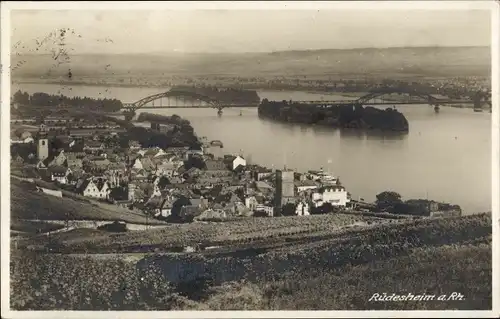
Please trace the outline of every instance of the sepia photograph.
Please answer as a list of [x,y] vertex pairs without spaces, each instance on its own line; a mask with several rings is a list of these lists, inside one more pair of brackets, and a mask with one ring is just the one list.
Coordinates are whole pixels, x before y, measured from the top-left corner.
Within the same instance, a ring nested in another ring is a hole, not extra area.
[[72,318],[121,316],[150,317],[160,311],[164,316],[207,317],[300,317],[333,316],[338,313],[372,317],[405,316],[443,317],[469,315],[498,317],[498,225],[499,203],[498,3],[494,1],[248,2],[6,2],[2,2],[2,152],[2,318],[64,317],[69,310]]

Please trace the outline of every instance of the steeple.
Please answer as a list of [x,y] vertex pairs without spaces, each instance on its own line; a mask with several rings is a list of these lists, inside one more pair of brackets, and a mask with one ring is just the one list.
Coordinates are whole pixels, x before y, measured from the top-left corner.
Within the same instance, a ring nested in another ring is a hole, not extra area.
[[49,157],[49,144],[48,137],[45,125],[42,123],[37,134],[37,156],[38,160],[42,161]]

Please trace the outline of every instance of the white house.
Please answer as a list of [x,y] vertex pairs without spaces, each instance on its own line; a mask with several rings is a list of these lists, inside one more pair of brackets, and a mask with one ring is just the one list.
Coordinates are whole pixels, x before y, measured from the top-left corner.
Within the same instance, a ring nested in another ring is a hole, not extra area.
[[50,174],[51,180],[57,182],[61,184],[67,184],[68,182],[68,177],[72,172],[70,168],[68,168],[60,166],[50,167]]
[[245,206],[251,210],[254,211],[259,203],[255,197],[256,196],[245,197]]
[[159,176],[164,176],[169,177],[178,176],[178,169],[180,166],[174,163],[170,162],[165,162],[160,164],[156,165],[155,173]]
[[107,198],[108,192],[109,187],[107,182],[101,181],[94,181],[90,179],[87,179],[78,187],[77,192],[86,197],[98,198],[102,198],[103,199]]
[[[174,202],[174,198],[173,198],[169,196],[169,197],[162,199],[160,198],[162,197],[158,197],[151,199],[154,203],[153,204],[154,209],[153,210],[155,217],[160,217],[158,216],[166,217],[170,216],[172,212],[173,202]],[[156,200],[159,199],[159,202],[154,200]]]
[[245,167],[246,165],[246,161],[243,157],[239,156],[237,156],[232,162],[232,169],[234,170],[240,165]]
[[349,201],[350,203],[349,197],[348,199],[348,194],[344,187],[339,185],[333,185],[331,186],[325,186],[321,188],[316,192],[312,193],[312,200],[315,207],[320,207],[325,203],[329,203],[333,206],[346,206]]
[[142,170],[144,168],[142,162],[139,158],[136,158],[134,161],[133,165],[132,166],[133,169]]
[[304,201],[301,201],[297,204],[296,209],[296,215],[301,216],[306,216],[310,215],[309,203],[308,205],[308,203]]
[[35,140],[31,137],[25,137],[27,138],[15,139],[11,139],[11,144],[27,144],[35,142],[33,141]]
[[257,204],[254,210],[256,212],[264,212],[267,216],[272,217],[273,217],[274,213],[274,207],[261,204]]
[[314,190],[318,188],[318,187],[317,183],[311,180],[305,180],[303,181],[296,181],[295,184],[298,193],[300,193],[309,190]]
[[336,177],[324,172],[322,168],[321,170],[317,171],[309,171],[306,176],[310,179],[314,181],[318,181],[327,184],[336,184],[338,180]]

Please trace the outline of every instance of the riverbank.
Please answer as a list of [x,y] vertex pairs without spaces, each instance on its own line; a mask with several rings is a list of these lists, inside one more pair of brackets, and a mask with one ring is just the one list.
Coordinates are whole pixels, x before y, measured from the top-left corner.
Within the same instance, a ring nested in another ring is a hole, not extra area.
[[[146,83],[134,83],[130,84],[105,81],[102,83],[98,83],[90,81],[77,81],[69,80],[65,78],[61,78],[60,80],[40,79],[21,79],[13,80],[13,84],[21,85],[24,84],[48,84],[53,85],[76,86],[80,86],[120,88],[164,88],[167,90],[176,85],[163,84],[158,82]],[[368,91],[356,92],[326,91],[320,88],[316,89],[309,87],[285,88],[279,88],[262,85],[242,85],[237,87],[240,88],[250,90],[263,90],[281,92],[293,92],[298,90],[307,93],[316,94],[333,95],[356,99],[369,93]]]

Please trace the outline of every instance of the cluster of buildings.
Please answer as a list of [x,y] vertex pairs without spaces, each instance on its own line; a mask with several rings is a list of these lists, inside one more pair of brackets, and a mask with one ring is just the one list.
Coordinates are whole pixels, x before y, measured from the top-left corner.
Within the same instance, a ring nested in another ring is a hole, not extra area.
[[42,178],[57,184],[62,188],[88,198],[110,202],[122,207],[138,209],[158,218],[184,218],[188,220],[198,219],[225,218],[229,216],[274,216],[282,214],[293,215],[308,215],[328,203],[332,206],[346,206],[349,202],[349,195],[337,179],[321,171],[312,171],[302,174],[286,169],[274,171],[257,165],[250,165],[242,155],[221,155],[222,142],[213,141],[196,150],[190,147],[152,148],[143,148],[135,141],[130,141],[127,149],[109,147],[91,137],[82,139],[68,138],[57,150],[51,149],[49,136],[43,123],[35,136],[31,136],[36,146],[36,154],[29,154],[27,159],[18,154],[13,154],[12,160],[19,165],[30,163]]

